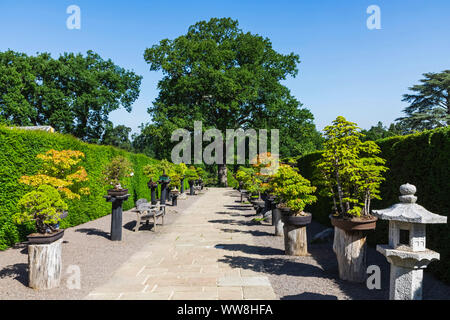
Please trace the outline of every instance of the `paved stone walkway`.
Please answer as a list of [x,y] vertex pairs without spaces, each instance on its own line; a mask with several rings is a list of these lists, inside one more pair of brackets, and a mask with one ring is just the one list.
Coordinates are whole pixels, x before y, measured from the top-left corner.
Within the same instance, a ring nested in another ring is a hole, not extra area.
[[135,254],[115,272],[112,278],[108,282],[92,291],[85,299],[106,299],[191,300],[228,300],[277,299],[269,280],[265,275],[247,268],[239,268],[230,266],[223,257],[229,257],[256,258],[255,254],[229,249],[234,246],[251,245],[254,239],[252,235],[244,232],[230,233],[223,229],[223,223],[229,223],[235,229],[246,230],[245,219],[239,211],[233,209],[238,199],[238,194],[230,189],[209,188],[201,198],[185,211],[178,214],[182,215],[174,224],[158,228],[162,231],[162,236],[148,244],[140,251]]

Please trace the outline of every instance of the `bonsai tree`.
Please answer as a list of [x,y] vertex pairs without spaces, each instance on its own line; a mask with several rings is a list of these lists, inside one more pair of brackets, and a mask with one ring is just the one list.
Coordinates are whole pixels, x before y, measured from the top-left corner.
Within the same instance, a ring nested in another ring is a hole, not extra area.
[[344,117],[340,116],[329,126],[324,129],[325,133],[326,141],[324,145],[325,149],[320,160],[316,164],[317,170],[318,182],[326,188],[322,193],[326,196],[331,196],[333,200],[334,215],[347,218],[370,216],[370,211],[371,199],[381,199],[379,195],[379,190],[381,182],[385,180],[382,175],[387,169],[384,165],[386,161],[376,155],[381,152],[377,144],[372,141],[361,142],[361,138],[365,136],[359,130],[355,123],[347,121]]
[[132,166],[128,159],[122,156],[117,156],[113,158],[109,164],[107,164],[103,172],[105,183],[112,186],[114,190],[122,190],[121,181],[124,178],[133,176]]
[[163,173],[163,175],[168,175],[174,170],[173,166],[175,166],[167,160],[165,159],[164,159],[160,161],[159,166],[160,169]]
[[188,169],[186,165],[187,164],[182,163],[178,163],[180,164],[175,165],[175,170],[180,176],[180,177],[184,178],[187,168]]
[[298,169],[290,167],[289,165],[281,165],[276,174],[273,175],[268,183],[268,188],[278,199],[280,208],[290,208],[290,215],[295,216],[302,216],[306,215],[303,211],[306,205],[310,205],[317,201],[317,197],[312,194],[316,191],[316,187],[312,186],[311,185],[310,181],[305,178],[298,173]]
[[186,178],[189,182],[194,181],[199,179],[199,176],[197,171],[194,166],[190,166],[185,172],[185,174]]
[[149,164],[143,167],[143,172],[145,176],[149,179],[149,183],[157,183],[155,182],[159,179],[160,171],[159,169],[158,171],[158,166],[153,164]]
[[61,220],[60,217],[68,208],[67,204],[63,201],[59,192],[54,187],[47,185],[41,185],[36,190],[26,194],[19,200],[18,205],[20,212],[13,216],[13,220],[18,224],[22,224],[31,221],[35,221],[35,225],[38,233],[44,234],[56,231],[54,227]]
[[42,160],[42,166],[36,175],[30,176],[22,176],[18,181],[22,183],[37,188],[40,186],[45,185],[51,186],[55,188],[67,199],[80,199],[80,195],[88,195],[90,191],[88,186],[83,185],[89,180],[85,168],[79,165],[81,161],[85,156],[83,152],[70,150],[57,151],[52,149],[43,154],[38,154],[37,158]]
[[236,174],[236,178],[237,180],[242,182],[242,186],[250,193],[256,198],[259,198],[261,189],[260,187],[261,183],[257,180],[257,176],[256,173],[257,173],[253,167],[245,167],[241,166],[237,172]]

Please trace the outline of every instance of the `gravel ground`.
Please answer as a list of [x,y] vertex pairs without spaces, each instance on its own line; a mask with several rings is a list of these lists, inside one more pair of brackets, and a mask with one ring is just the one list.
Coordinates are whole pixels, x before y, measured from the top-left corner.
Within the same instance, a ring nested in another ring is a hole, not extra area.
[[[135,225],[136,214],[128,211],[123,213],[123,222],[122,241],[110,241],[110,215],[101,218],[78,226],[66,229],[63,240],[62,257],[63,264],[60,288],[44,291],[38,291],[28,287],[27,244],[23,243],[5,251],[0,251],[0,300],[12,299],[17,300],[66,299],[81,299],[94,289],[110,279],[113,273],[136,252],[149,242],[154,241],[164,233],[165,227],[158,225],[156,233],[152,229],[152,222],[147,226],[142,225],[139,232],[132,232]],[[202,196],[188,196],[186,200],[178,200],[178,207],[168,206],[165,218],[165,226],[173,223],[182,212]],[[72,265],[79,266],[81,274],[81,289],[68,289],[66,283],[72,273],[68,273],[68,267]]]
[[[367,255],[367,265],[378,265],[381,270],[381,290],[369,290],[365,284],[355,284],[339,280],[337,263],[335,255],[332,249],[332,242],[317,244],[308,244],[308,249],[311,256],[307,257],[296,257],[284,255],[284,237],[274,237],[274,228],[271,224],[264,222],[251,222],[256,213],[250,205],[241,205],[236,191],[235,204],[230,207],[248,218],[247,222],[248,228],[246,232],[252,234],[255,238],[256,247],[248,246],[242,249],[248,252],[261,254],[261,258],[257,259],[236,260],[231,263],[242,268],[258,269],[268,275],[274,290],[278,297],[283,300],[345,300],[349,299],[362,300],[376,300],[389,298],[389,265],[386,259],[373,248],[369,247]],[[430,274],[425,271],[424,280],[423,299],[450,299],[450,287],[437,280]],[[325,227],[313,221],[307,228],[309,242],[315,234],[322,231]],[[229,232],[242,232],[231,227],[223,226]]]

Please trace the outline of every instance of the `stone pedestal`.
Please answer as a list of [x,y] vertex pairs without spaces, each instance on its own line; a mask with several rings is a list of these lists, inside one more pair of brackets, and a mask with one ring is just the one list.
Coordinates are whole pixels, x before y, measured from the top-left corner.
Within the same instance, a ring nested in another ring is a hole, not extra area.
[[127,194],[122,196],[105,196],[107,202],[112,202],[111,230],[111,241],[122,241],[122,208],[123,202],[127,200],[131,195]]
[[283,223],[281,217],[281,213],[280,209],[276,208],[275,207],[272,211],[272,224],[274,225],[275,229],[275,236],[283,236]]
[[61,254],[62,248],[62,239],[61,239],[49,244],[32,244],[28,245],[28,256],[29,278],[29,287],[39,290],[43,290],[52,289],[58,287],[60,283],[62,264]]
[[339,228],[335,227],[333,250],[335,253],[337,258],[339,270],[339,275],[340,279],[352,282],[361,283],[365,281],[367,276],[366,273],[367,268],[366,263],[366,235],[361,231],[346,231]]
[[195,196],[194,187],[194,181],[189,181],[190,191],[189,195],[193,196],[194,194]]
[[152,205],[156,205],[157,203],[156,190],[157,192],[157,186],[153,186],[149,189],[151,189],[151,203]]
[[407,246],[400,246],[394,249],[389,245],[378,245],[377,250],[386,257],[391,266],[390,275],[390,285],[389,300],[422,300],[423,271],[431,261],[440,259],[439,253],[429,250],[417,252],[408,251]]
[[164,205],[166,204],[167,196],[167,192],[168,182],[162,182],[160,183],[161,187],[161,192],[160,201],[160,205]]
[[285,255],[300,256],[308,256],[307,243],[307,237],[306,226],[298,226],[294,225],[284,224],[283,228],[284,228]]

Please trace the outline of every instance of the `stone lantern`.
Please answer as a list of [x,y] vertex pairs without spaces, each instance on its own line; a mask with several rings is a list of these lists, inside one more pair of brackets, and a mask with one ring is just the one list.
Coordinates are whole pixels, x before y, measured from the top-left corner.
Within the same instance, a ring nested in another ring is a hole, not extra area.
[[447,223],[447,217],[438,215],[430,212],[420,205],[416,204],[417,198],[414,194],[416,193],[416,186],[409,184],[405,184],[400,187],[401,196],[399,197],[400,203],[394,205],[387,209],[381,210],[373,210],[373,215],[383,220],[389,220],[389,245],[378,245],[377,250],[385,256],[391,265],[390,278],[390,300],[422,300],[422,293],[423,271],[429,263],[440,258],[440,254],[426,248],[426,224],[430,224]]

